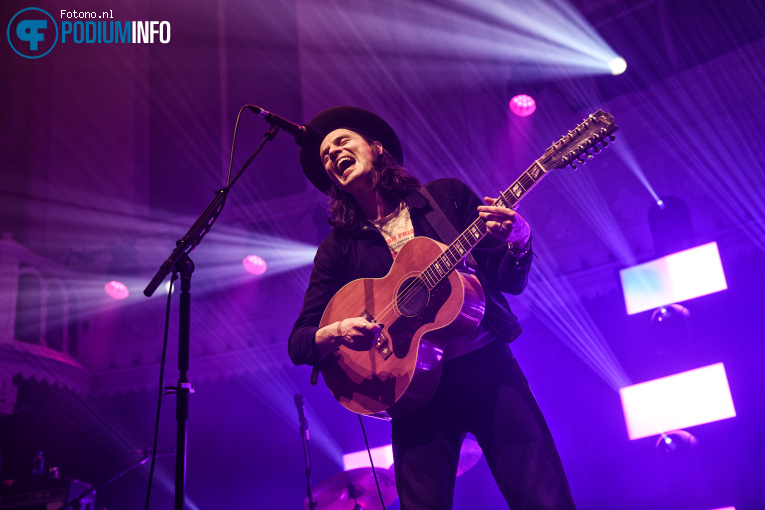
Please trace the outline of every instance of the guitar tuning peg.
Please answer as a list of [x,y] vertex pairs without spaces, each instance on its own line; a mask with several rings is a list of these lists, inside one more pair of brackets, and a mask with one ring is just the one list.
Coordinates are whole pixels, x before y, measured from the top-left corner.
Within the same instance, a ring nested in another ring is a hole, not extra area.
[[594,157],[592,153],[586,152],[588,153],[584,153],[586,154],[586,158],[589,159],[593,159],[593,157]]
[[595,154],[601,152],[601,148],[599,147],[595,144],[593,144],[593,150]]
[[608,144],[609,142],[607,138],[605,138],[601,140],[601,142],[604,148],[608,147]]
[[574,162],[572,162],[571,165],[570,165],[573,170],[577,170],[577,168]]
[[577,161],[580,165],[584,165],[586,162],[585,160],[580,157],[579,158],[578,156]]
[[610,135],[609,137],[610,141],[613,141],[611,142],[615,141],[616,137],[614,135]]

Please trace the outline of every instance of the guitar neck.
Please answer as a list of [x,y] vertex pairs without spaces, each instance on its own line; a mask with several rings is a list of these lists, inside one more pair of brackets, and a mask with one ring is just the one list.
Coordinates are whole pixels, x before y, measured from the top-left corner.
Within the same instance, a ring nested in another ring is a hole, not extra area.
[[[458,265],[479,242],[487,235],[488,231],[485,221],[479,217],[464,231],[460,234],[440,256],[422,272],[421,277],[431,290]],[[510,208],[514,208],[527,193],[545,176],[547,171],[538,160],[537,160],[516,179],[498,198],[494,205]]]
[[[542,156],[520,175],[510,187],[500,194],[494,205],[514,208],[518,203],[550,170],[567,166],[574,168],[585,163],[583,156],[589,159],[602,150],[596,143],[601,143],[603,148],[607,147],[609,142],[615,139],[613,134],[618,128],[614,122],[613,116],[602,110],[597,110],[548,148]],[[420,276],[431,290],[459,264],[467,255],[488,233],[485,222],[479,216]]]

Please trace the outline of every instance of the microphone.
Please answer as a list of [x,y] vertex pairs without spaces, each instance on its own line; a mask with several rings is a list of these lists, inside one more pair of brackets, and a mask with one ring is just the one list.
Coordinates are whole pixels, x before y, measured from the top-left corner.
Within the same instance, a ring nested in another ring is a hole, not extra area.
[[294,397],[294,401],[296,405],[298,411],[300,426],[300,435],[306,439],[309,439],[308,434],[308,426],[305,414],[305,403],[303,395],[297,392]]
[[309,124],[299,125],[279,116],[254,105],[247,105],[247,107],[256,114],[265,119],[266,121],[282,130],[287,132],[294,136],[297,144],[302,147],[306,147],[318,144],[322,138],[320,132],[315,128]]

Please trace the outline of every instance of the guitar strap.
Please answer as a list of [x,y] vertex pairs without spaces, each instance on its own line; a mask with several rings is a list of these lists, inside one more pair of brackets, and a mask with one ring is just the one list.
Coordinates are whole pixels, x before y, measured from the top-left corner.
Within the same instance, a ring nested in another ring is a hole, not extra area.
[[[453,224],[425,187],[421,186],[418,191],[429,201],[430,209],[425,215],[425,219],[433,228],[445,244],[450,244],[457,238],[459,234]],[[471,253],[468,253],[466,260],[468,266],[474,268],[478,267],[476,262]]]

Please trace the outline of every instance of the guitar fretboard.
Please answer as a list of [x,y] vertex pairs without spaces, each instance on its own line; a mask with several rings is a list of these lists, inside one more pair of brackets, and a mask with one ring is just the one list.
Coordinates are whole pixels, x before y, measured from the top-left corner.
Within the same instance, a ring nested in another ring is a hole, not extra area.
[[[467,255],[488,233],[486,223],[479,217],[463,232],[459,235],[443,253],[421,273],[421,278],[426,284],[430,291],[457,266]],[[515,207],[522,197],[543,178],[547,171],[538,160],[517,178],[511,186],[501,193],[494,205],[511,208]]]

